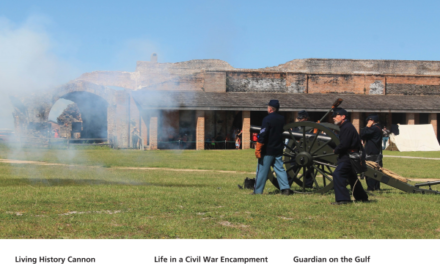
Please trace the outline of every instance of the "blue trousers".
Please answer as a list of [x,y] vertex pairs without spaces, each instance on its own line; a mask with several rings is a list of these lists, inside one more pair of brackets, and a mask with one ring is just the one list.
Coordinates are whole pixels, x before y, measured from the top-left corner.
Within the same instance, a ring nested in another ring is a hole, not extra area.
[[385,150],[387,141],[389,140],[389,137],[383,137],[383,145],[382,149]]
[[349,190],[346,187],[348,182],[350,185],[352,190],[354,185],[355,185],[353,193],[355,200],[368,200],[368,196],[362,186],[361,182],[357,180],[357,175],[353,171],[350,161],[344,161],[339,163],[337,167],[333,173],[333,179],[335,194],[335,198],[336,202],[347,201],[351,201]]
[[291,189],[288,183],[288,179],[287,174],[283,166],[282,156],[274,156],[266,155],[259,159],[258,158],[258,163],[256,181],[254,191],[255,194],[262,194],[267,180],[267,176],[271,166],[273,166],[275,171],[280,188],[280,190]]

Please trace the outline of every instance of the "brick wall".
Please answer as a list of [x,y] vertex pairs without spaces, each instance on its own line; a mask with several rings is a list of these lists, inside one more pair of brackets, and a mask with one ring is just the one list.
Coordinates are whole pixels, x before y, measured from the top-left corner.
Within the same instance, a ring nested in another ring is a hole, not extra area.
[[117,137],[118,147],[125,148],[129,148],[129,142],[130,128],[129,119],[130,95],[122,91],[118,91],[115,95],[115,110],[114,114],[115,120],[113,125],[114,133]]
[[364,85],[364,76],[342,75],[318,75],[309,75],[308,80],[308,93],[337,93],[360,94],[365,94],[366,92]]
[[286,92],[291,93],[307,93],[307,80],[308,76],[305,74],[297,74],[287,73],[286,82],[286,88],[287,86]]
[[393,60],[363,60],[341,59],[296,59],[275,67],[270,67],[262,70],[271,70],[286,71],[310,73],[319,73],[344,74],[348,73],[369,74],[393,74],[416,75],[440,75],[440,61],[427,61]]
[[282,93],[287,92],[286,81],[286,73],[278,73],[256,72],[228,72],[226,75],[226,91],[229,92],[277,92]]
[[389,94],[414,95],[440,95],[440,77],[413,76],[391,76],[387,77],[386,88],[386,93]]
[[384,95],[385,93],[386,78],[383,76],[364,76],[364,88],[365,94],[369,94],[374,95],[372,94],[379,95]]
[[96,72],[85,73],[76,80],[81,80],[94,83],[95,84],[109,86],[116,86],[125,88],[130,89],[136,89],[136,74],[128,72],[108,71],[94,71]]
[[[360,94],[377,94],[381,95],[385,93],[386,78],[384,76],[341,74],[310,74],[288,73],[249,72],[228,72],[226,76],[226,92],[268,92],[291,93],[337,93]],[[205,87],[208,81],[205,79]]]
[[397,61],[375,60],[306,59],[304,60],[294,60],[279,66],[260,69],[235,69],[226,62],[219,60],[193,60],[185,62],[171,63],[138,62],[136,72],[116,72],[104,71],[85,73],[78,79],[101,85],[118,86],[130,89],[179,90],[218,92],[269,92],[292,93],[338,93],[371,94],[385,94],[421,95],[440,95],[440,61]]
[[224,72],[205,72],[204,87],[203,86],[205,92],[226,92],[226,73]]

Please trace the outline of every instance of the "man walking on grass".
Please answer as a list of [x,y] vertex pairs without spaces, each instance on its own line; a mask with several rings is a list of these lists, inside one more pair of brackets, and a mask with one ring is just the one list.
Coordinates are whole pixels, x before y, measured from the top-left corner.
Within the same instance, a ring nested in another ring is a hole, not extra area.
[[257,143],[255,149],[255,154],[258,159],[258,163],[256,181],[254,191],[252,194],[262,194],[267,180],[267,176],[271,166],[273,166],[276,174],[282,195],[290,195],[290,188],[288,181],[287,174],[283,166],[282,156],[284,147],[282,135],[284,130],[283,127],[285,122],[284,117],[280,114],[278,112],[280,105],[278,100],[270,100],[267,108],[268,114],[263,120]]
[[335,108],[333,111],[333,117],[334,123],[340,127],[339,139],[340,141],[339,145],[334,150],[334,154],[339,154],[337,162],[337,167],[333,173],[333,179],[336,202],[332,203],[334,205],[339,205],[352,203],[349,191],[346,187],[348,181],[353,191],[353,195],[356,201],[368,202],[368,196],[362,186],[362,185],[352,167],[349,156],[349,153],[358,152],[362,147],[359,134],[349,120],[347,110],[340,108]]

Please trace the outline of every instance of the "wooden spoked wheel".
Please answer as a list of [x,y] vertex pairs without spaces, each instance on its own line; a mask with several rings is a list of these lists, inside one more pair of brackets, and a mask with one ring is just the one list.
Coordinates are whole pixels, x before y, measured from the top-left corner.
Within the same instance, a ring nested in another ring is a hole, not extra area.
[[[294,192],[309,193],[324,193],[333,189],[333,173],[336,167],[337,155],[333,153],[333,149],[339,144],[339,139],[337,135],[339,127],[332,124],[322,124],[307,121],[289,124],[283,127],[289,134],[283,155],[284,166],[288,177],[289,184]],[[278,181],[272,167],[267,178],[279,189]]]

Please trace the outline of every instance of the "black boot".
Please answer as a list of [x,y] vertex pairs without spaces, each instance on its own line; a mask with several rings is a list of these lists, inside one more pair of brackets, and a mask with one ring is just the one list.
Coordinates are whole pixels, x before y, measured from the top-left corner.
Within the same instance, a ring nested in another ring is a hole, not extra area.
[[285,190],[281,190],[281,195],[290,195],[294,193],[289,189],[283,189]]

